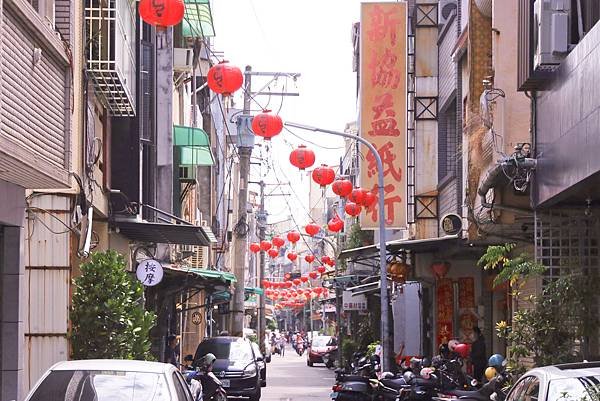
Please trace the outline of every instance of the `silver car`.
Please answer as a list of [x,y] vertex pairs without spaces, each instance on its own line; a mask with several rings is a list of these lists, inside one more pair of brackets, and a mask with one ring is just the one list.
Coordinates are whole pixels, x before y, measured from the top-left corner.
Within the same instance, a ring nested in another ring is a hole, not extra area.
[[51,367],[42,377],[28,395],[24,401],[70,400],[85,401],[192,401],[193,397],[186,382],[181,374],[173,365],[154,362],[126,360],[83,360],[60,362]]
[[529,371],[520,378],[510,390],[505,401],[600,401],[600,362],[587,362],[558,365],[536,368]]

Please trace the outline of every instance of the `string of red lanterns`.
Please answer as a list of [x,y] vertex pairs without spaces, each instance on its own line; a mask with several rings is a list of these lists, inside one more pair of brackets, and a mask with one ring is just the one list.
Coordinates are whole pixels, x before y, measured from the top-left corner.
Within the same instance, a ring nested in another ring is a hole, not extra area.
[[272,244],[277,247],[279,248],[283,246],[285,243],[285,242],[281,237],[275,236],[271,239]]
[[339,180],[335,180],[332,184],[332,191],[337,195],[344,198],[348,196],[352,191],[353,187],[352,182],[346,179],[337,179]]
[[310,223],[306,225],[305,228],[306,233],[312,237],[319,233],[320,229],[321,229],[320,226],[314,223]]
[[210,68],[207,74],[207,84],[213,92],[227,96],[240,89],[243,83],[243,76],[241,70],[234,66],[229,65],[227,61],[222,61],[222,62]]
[[330,167],[324,164],[321,165],[321,166],[314,169],[311,175],[313,180],[323,188],[330,184],[332,184],[335,179],[335,171]]
[[287,233],[287,238],[290,243],[295,244],[300,240],[300,233],[299,233],[296,231],[291,231]]

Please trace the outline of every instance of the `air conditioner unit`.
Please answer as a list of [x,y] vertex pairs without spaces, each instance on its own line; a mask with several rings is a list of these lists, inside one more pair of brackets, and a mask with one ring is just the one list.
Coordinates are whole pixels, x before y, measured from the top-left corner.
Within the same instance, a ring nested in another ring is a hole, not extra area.
[[193,49],[181,48],[173,48],[173,70],[179,72],[188,72],[192,70],[193,60]]
[[205,246],[193,246],[193,254],[189,260],[189,263],[191,267],[204,269],[208,268],[208,260],[209,248]]
[[196,166],[192,165],[180,165],[179,168],[179,181],[183,183],[195,183],[196,181],[196,173],[197,171]]
[[557,69],[569,50],[569,24],[570,0],[535,0],[534,5],[533,43],[534,55],[534,71],[538,72],[551,72]]

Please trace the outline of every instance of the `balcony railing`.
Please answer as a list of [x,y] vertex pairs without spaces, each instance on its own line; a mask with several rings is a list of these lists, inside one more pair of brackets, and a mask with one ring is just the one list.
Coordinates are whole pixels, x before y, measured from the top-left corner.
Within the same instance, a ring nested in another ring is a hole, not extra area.
[[94,85],[96,93],[113,116],[135,116],[136,70],[135,45],[136,31],[135,19],[136,13],[136,0],[85,0],[86,2],[87,67]]

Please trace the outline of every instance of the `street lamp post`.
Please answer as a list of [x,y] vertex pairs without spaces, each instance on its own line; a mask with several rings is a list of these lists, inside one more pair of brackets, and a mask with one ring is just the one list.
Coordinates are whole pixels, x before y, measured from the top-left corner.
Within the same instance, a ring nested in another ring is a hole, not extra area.
[[389,330],[389,308],[387,284],[386,259],[386,242],[384,200],[384,177],[382,161],[377,149],[369,142],[359,136],[337,131],[328,130],[291,122],[285,122],[286,126],[292,127],[315,132],[321,132],[337,136],[344,137],[358,141],[367,147],[373,155],[376,161],[378,181],[378,205],[380,262],[380,275],[381,327],[381,341],[382,349],[381,362],[383,371],[390,371],[390,362],[391,348]]

